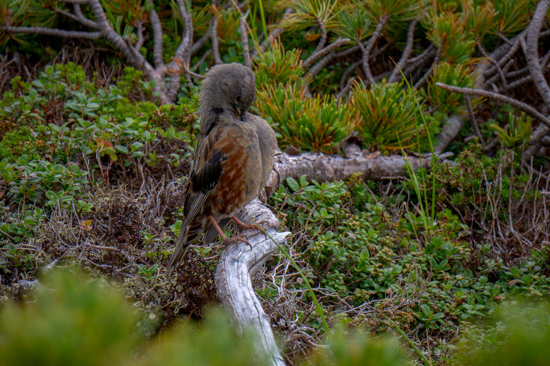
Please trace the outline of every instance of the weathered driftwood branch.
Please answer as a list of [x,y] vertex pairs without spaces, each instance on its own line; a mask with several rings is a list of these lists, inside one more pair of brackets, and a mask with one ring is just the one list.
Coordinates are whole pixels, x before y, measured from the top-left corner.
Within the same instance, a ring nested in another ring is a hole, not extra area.
[[[260,233],[248,238],[251,248],[243,243],[229,247],[224,251],[218,264],[215,280],[218,296],[226,308],[231,309],[239,327],[249,327],[256,331],[257,339],[255,343],[257,357],[268,354],[274,366],[285,366],[284,362],[276,344],[272,330],[269,316],[265,313],[257,297],[252,284],[252,277],[271,255],[278,251],[278,245]],[[285,245],[288,232],[278,233],[277,229],[280,225],[276,216],[257,199],[245,207],[239,216],[242,221],[249,224],[263,222],[269,234],[280,245]]]
[[[377,152],[371,154],[355,145],[351,145],[346,152],[347,156],[337,155],[327,155],[319,153],[306,153],[296,156],[292,156],[286,153],[276,154],[274,167],[264,191],[268,197],[288,177],[299,178],[303,175],[307,176],[308,180],[315,180],[319,182],[345,180],[354,174],[363,174],[364,180],[381,180],[393,178],[406,178],[405,157],[399,155],[389,156],[382,156]],[[413,156],[408,157],[415,169],[420,168],[420,158]],[[428,167],[432,160],[424,157],[422,163],[424,167]],[[440,158],[444,158],[443,154]]]

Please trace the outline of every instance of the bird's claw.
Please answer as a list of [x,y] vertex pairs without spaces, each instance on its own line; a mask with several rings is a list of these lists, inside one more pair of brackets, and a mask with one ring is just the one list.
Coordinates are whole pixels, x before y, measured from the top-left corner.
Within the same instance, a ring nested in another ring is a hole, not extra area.
[[231,238],[227,238],[223,239],[223,243],[227,246],[236,244],[239,242],[241,242],[247,245],[251,248],[252,248],[252,246],[246,238],[241,234],[240,234]]

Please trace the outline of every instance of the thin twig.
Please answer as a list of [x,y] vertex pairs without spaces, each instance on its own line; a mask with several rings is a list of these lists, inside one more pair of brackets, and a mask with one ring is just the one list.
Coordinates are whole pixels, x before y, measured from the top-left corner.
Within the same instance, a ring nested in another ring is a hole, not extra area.
[[211,36],[212,40],[212,46],[214,58],[214,60],[216,64],[223,64],[223,62],[220,56],[218,40],[218,20],[216,14],[214,14],[212,26],[212,32]]
[[73,5],[73,9],[75,14],[78,18],[80,22],[84,25],[95,29],[99,29],[97,22],[91,20],[85,17],[81,10],[80,5],[81,4],[75,3]]
[[336,59],[337,58],[340,58],[345,57],[351,54],[360,50],[360,46],[358,45],[354,46],[349,48],[349,49],[341,51],[335,54]]
[[419,20],[419,18],[415,18],[409,25],[407,35],[407,40],[405,48],[400,59],[394,68],[388,80],[388,83],[393,83],[399,81],[401,77],[401,72],[405,67],[409,58],[413,48],[414,38],[414,33],[415,27]]
[[507,103],[518,108],[522,110],[527,114],[537,119],[546,125],[550,127],[550,120],[535,109],[527,104],[519,101],[516,99],[500,94],[484,90],[475,89],[458,87],[452,86],[438,82],[436,82],[436,86],[451,92],[470,95],[476,95],[498,100],[502,102]]
[[138,19],[137,23],[137,27],[138,39],[135,45],[135,49],[139,52],[139,50],[143,47],[144,39],[143,32],[143,28],[141,20]]
[[484,145],[485,147],[485,143],[478,124],[473,111],[471,104],[470,97],[466,94],[464,94],[464,97],[469,115],[473,128],[475,133],[479,139],[483,147]]
[[160,20],[157,13],[154,8],[152,0],[147,0],[146,5],[149,11],[149,17],[153,30],[153,37],[154,41],[153,50],[153,57],[155,68],[157,69],[161,68],[164,64],[163,57],[163,39],[162,28]]
[[409,60],[408,65],[404,71],[403,69],[403,74],[406,77],[415,71],[423,67],[424,64],[432,57],[436,55],[436,48],[432,43],[429,47],[418,56]]
[[65,38],[88,39],[97,39],[102,36],[101,32],[70,31],[50,28],[34,27],[21,27],[11,26],[3,25],[5,26],[0,26],[0,30],[8,33],[31,34],[51,36],[55,36]]
[[191,56],[192,56],[198,52],[208,41],[211,37],[211,34],[212,28],[210,27],[209,26],[205,34],[194,43],[191,49]]
[[316,21],[320,28],[321,33],[321,37],[319,42],[315,50],[311,56],[312,56],[321,51],[326,43],[327,37],[327,33],[324,24],[321,19],[317,18],[316,17]]
[[[362,60],[361,60],[354,63],[346,69],[346,70],[343,74],[340,81],[340,93],[343,93],[343,90],[347,87],[346,85],[346,81],[351,73],[362,64]],[[347,83],[348,85],[349,83],[349,79]]]
[[308,72],[301,78],[306,79],[310,78],[311,79],[315,76],[324,68],[337,57],[335,52],[331,52],[322,59],[316,64],[308,70]]
[[[76,15],[64,10],[57,8],[54,11],[54,12],[62,15],[75,21],[80,23],[91,27],[95,29],[97,29],[97,24],[91,26],[83,23],[81,18],[80,18]],[[77,4],[75,4],[75,6],[80,6]],[[85,22],[88,19],[84,19]]]
[[333,43],[326,47],[320,51],[312,55],[303,63],[302,68],[304,70],[308,68],[316,61],[322,58],[326,55],[333,51],[335,49],[349,42],[349,39],[341,39],[339,38]]
[[481,43],[478,39],[477,43],[477,47],[480,52],[484,57],[488,59],[488,60],[496,69],[500,77],[504,87],[506,87],[507,84],[505,76],[503,71],[499,65],[497,61],[493,60],[490,55],[486,52]]
[[189,69],[192,71],[196,71],[196,70],[206,59],[212,52],[212,49],[208,49],[203,55],[199,61],[192,67]]
[[[341,89],[341,90],[338,94],[336,100],[337,98],[338,103],[340,103],[344,96],[350,91],[354,84],[354,78],[350,78],[347,83],[345,87]],[[358,67],[360,65],[361,61],[360,61],[356,63]]]
[[363,64],[363,68],[365,72],[367,80],[372,84],[376,83],[375,82],[373,76],[370,70],[369,62],[370,58],[370,53],[376,42],[380,36],[382,29],[388,20],[388,16],[384,15],[379,21],[372,35],[365,46],[359,43],[361,49],[363,53],[363,59],[362,57]]
[[245,15],[240,17],[240,22],[241,42],[242,44],[245,63],[245,66],[251,69],[252,68],[252,64],[250,54],[248,40],[247,25],[246,18],[250,12],[248,10]]
[[497,36],[506,43],[512,46],[513,44],[513,42],[511,41],[499,32],[497,32]]
[[443,44],[438,50],[435,57],[433,62],[429,69],[422,77],[413,87],[414,90],[418,90],[420,88],[426,83],[428,79],[432,74],[435,68],[438,65],[441,54],[443,48]]
[[[520,47],[520,41],[525,35],[525,30],[524,30],[514,38],[512,46],[510,48],[506,54],[498,61],[498,65],[501,67],[511,59]],[[494,66],[491,66],[493,67],[487,69],[484,74],[488,76],[495,72],[496,70]]]

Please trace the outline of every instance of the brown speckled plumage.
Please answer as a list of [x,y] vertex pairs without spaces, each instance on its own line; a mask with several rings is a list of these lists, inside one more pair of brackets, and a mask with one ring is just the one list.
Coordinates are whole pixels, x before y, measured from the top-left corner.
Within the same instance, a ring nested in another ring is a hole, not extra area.
[[204,240],[207,244],[218,235],[209,219],[210,216],[223,227],[231,217],[241,211],[244,206],[257,196],[267,180],[266,171],[270,172],[273,164],[273,155],[276,145],[275,134],[269,125],[262,119],[247,112],[254,99],[255,89],[255,81],[253,72],[240,64],[217,65],[208,73],[201,90],[199,116],[201,120],[201,128],[192,166],[184,204],[184,212],[185,218],[167,271],[168,275],[180,262],[188,245],[195,241],[204,231],[209,230]]

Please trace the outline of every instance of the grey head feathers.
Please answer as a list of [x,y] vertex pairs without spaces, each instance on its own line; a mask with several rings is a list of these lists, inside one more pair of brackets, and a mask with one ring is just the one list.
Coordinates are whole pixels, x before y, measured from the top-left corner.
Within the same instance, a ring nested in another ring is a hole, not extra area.
[[224,113],[228,113],[241,120],[244,118],[245,114],[250,107],[254,100],[255,94],[255,77],[253,72],[248,68],[238,63],[216,65],[207,73],[206,78],[203,82],[199,100],[200,104],[198,115],[201,120],[201,129],[200,134],[202,138],[211,130],[219,114]]

